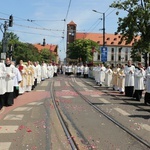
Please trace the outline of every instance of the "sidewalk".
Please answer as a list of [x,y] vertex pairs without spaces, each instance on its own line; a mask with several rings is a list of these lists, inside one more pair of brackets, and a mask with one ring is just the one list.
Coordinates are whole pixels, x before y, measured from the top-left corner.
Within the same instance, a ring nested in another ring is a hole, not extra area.
[[11,106],[7,107],[3,107],[0,111],[0,120],[2,119],[4,115],[8,113],[12,110],[20,106],[22,106],[28,103],[29,103],[42,100],[43,99],[46,97],[50,97],[50,93],[46,91],[33,91],[29,92],[26,92],[22,95],[20,95],[16,98],[14,100],[14,104]]

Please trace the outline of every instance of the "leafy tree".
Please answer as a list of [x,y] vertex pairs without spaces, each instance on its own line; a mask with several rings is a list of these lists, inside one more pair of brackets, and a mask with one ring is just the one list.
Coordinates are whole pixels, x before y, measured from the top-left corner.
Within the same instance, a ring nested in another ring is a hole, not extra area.
[[[126,0],[122,1],[120,0],[116,0],[118,1],[114,1],[110,6],[111,7],[119,9],[117,10],[122,10],[127,12],[127,16],[123,18],[120,18],[119,16],[118,22],[118,26],[117,33],[119,33],[122,35],[121,42],[124,40],[126,41],[126,44],[128,44],[132,42],[134,39],[134,43],[131,54],[133,58],[137,52],[138,53],[140,54],[145,53],[143,54],[150,52],[150,1],[148,0]],[[140,39],[136,39],[139,35],[140,37]],[[115,13],[118,15],[119,13],[120,12]]]
[[41,60],[47,62],[48,64],[51,60],[51,62],[55,62],[56,58],[55,57],[53,53],[52,55],[52,52],[48,49],[42,49],[40,53],[41,59]]
[[41,61],[41,58],[39,53],[37,49],[38,48],[35,48],[32,44],[26,43],[17,42],[14,48],[13,53],[13,60],[16,60],[17,64],[20,60],[24,60],[22,61],[27,62],[28,60],[35,61]]
[[[29,43],[24,43],[19,41],[19,37],[15,34],[12,32],[8,33],[6,33],[7,41],[8,41],[7,46],[8,44],[7,52],[7,56],[10,56],[10,49],[12,49],[12,59],[17,62],[15,63],[18,64],[20,60],[24,60],[22,61],[27,62],[29,60],[33,61],[37,61],[42,62],[42,61],[49,62],[51,58],[51,61],[56,61],[56,58],[54,54],[47,49],[43,49],[40,53],[38,50],[38,49],[31,44]],[[2,44],[0,41],[0,50],[2,53]]]
[[75,40],[72,44],[71,42],[68,47],[69,47],[69,50],[68,55],[70,59],[77,59],[75,60],[82,61],[84,63],[89,62],[87,63],[92,62],[93,57],[92,50],[93,49],[97,51],[98,51],[98,43],[95,42],[91,40],[81,39],[77,39],[79,40]]

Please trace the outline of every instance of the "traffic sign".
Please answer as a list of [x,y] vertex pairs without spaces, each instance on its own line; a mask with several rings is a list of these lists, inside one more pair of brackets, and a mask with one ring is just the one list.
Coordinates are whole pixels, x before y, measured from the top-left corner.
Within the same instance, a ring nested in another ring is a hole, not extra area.
[[101,47],[101,61],[103,62],[107,62],[107,47]]

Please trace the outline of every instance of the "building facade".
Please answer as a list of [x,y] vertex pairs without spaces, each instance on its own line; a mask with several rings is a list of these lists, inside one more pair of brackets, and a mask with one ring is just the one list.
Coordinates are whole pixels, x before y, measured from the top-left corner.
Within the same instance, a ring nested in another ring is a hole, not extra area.
[[[112,64],[117,65],[115,64],[121,63],[126,64],[128,60],[132,60],[131,56],[131,52],[132,46],[134,43],[134,41],[129,44],[126,44],[125,41],[121,43],[120,44],[121,35],[113,34],[111,34],[105,33],[105,46],[107,51],[107,55],[105,61],[106,59],[106,63]],[[67,59],[69,59],[67,53],[69,51],[68,46],[68,44],[74,42],[74,40],[79,39],[89,39],[98,43],[99,43],[99,47],[100,53],[96,52],[94,52],[93,57],[93,62],[103,62],[102,57],[103,57],[102,54],[101,49],[103,46],[103,33],[87,33],[77,32],[76,27],[78,26],[72,21],[68,24],[67,25],[67,48],[66,55]],[[144,64],[144,60],[141,54],[141,60]],[[139,38],[138,36],[137,39]],[[135,61],[134,63],[136,63]]]

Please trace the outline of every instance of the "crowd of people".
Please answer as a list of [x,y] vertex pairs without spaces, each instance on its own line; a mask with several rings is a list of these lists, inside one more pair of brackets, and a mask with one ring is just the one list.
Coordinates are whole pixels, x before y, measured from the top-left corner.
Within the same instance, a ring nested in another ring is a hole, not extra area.
[[35,88],[37,84],[46,79],[55,77],[58,73],[68,75],[66,76],[75,75],[78,77],[90,78],[94,78],[96,85],[108,87],[120,92],[120,94],[125,94],[125,96],[135,98],[139,102],[142,97],[143,91],[145,91],[144,100],[146,105],[150,103],[150,65],[145,69],[139,61],[137,66],[133,65],[131,61],[128,61],[128,64],[124,65],[118,64],[114,67],[109,65],[105,66],[101,63],[95,66],[89,67],[86,63],[85,65],[81,64],[74,65],[70,64],[64,65],[64,64],[59,66],[54,63],[47,63],[43,62],[40,65],[39,62],[33,62],[29,61],[24,63],[21,59],[18,65],[17,65],[7,57],[5,63],[0,62],[0,110],[4,106],[10,106],[14,104],[14,100],[17,96],[22,94],[26,92],[29,92]]
[[145,91],[144,101],[147,106],[148,102],[150,105],[150,66],[149,66],[146,68],[145,69],[140,61],[137,65],[136,67],[129,59],[128,64],[124,65],[118,64],[113,68],[112,69],[109,65],[105,67],[103,64],[98,65],[93,68],[93,74],[96,84],[101,86],[104,85],[108,87],[112,87],[114,91],[115,90],[120,92],[120,94],[124,94],[126,96],[131,97],[137,100],[139,102],[142,97],[143,91]]
[[133,62],[129,60],[128,62],[129,63],[125,65],[123,64],[118,64],[114,67],[113,67],[109,65],[104,66],[104,64],[102,63],[98,64],[97,66],[89,67],[86,65],[79,64],[77,65],[64,65],[62,66],[62,70],[63,74],[69,75],[74,74],[78,77],[84,76],[83,77],[85,78],[90,77],[95,79],[96,85],[101,86],[103,86],[111,88],[116,91],[119,91],[120,94],[124,94],[126,96],[131,97],[138,101],[142,98],[143,91],[145,91],[144,101],[147,106],[148,102],[150,105],[150,65],[146,68],[145,69],[140,61],[137,65],[137,66],[131,63]]
[[14,104],[14,100],[17,96],[22,94],[26,92],[29,92],[35,88],[37,84],[38,84],[48,78],[53,78],[51,77],[57,76],[58,68],[59,67],[55,64],[51,64],[53,63],[46,64],[44,61],[40,66],[39,62],[35,62],[27,61],[29,62],[24,62],[21,59],[18,65],[15,64],[15,62],[11,61],[10,58],[6,58],[5,62],[0,62],[0,108],[1,110],[3,106],[11,106]]

